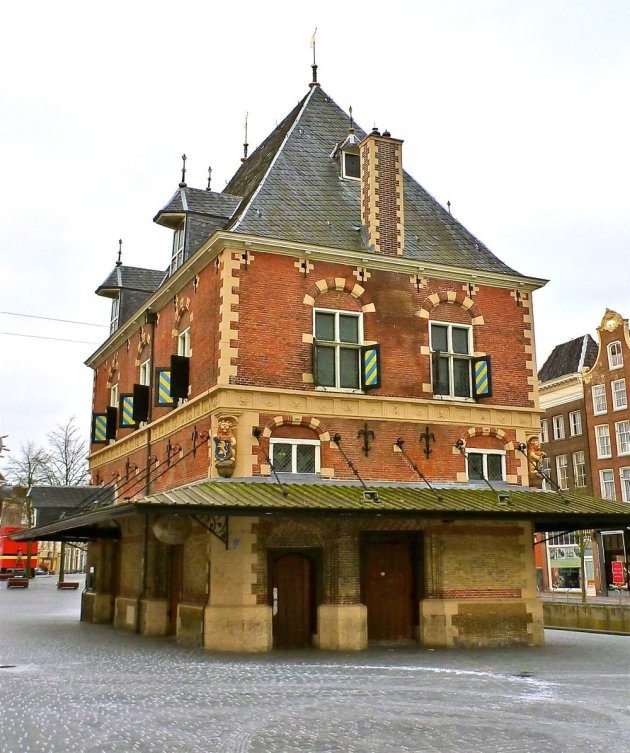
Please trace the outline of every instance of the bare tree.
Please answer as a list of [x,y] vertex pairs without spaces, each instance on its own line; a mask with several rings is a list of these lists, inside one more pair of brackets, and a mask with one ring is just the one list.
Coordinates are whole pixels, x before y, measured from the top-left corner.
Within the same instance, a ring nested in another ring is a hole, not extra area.
[[4,473],[6,480],[12,484],[28,488],[35,484],[48,484],[48,475],[49,455],[44,449],[30,440],[26,444],[22,444],[18,452],[5,458]]
[[46,473],[46,483],[51,485],[74,486],[86,483],[89,476],[88,472],[87,459],[88,450],[86,442],[81,437],[73,415],[65,425],[59,425],[47,435],[49,445],[47,454],[48,460],[45,467]]

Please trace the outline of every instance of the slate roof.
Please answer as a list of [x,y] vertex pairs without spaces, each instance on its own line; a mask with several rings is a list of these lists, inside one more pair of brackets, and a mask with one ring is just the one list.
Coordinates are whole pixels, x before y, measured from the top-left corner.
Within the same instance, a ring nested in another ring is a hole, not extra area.
[[[367,253],[361,239],[360,181],[340,180],[338,162],[330,155],[348,135],[349,117],[319,86],[315,86],[238,170],[226,187],[225,193],[244,197],[240,207],[227,229],[236,232]],[[501,261],[480,241],[463,226],[406,172],[404,177],[405,225],[405,257],[421,262],[441,264],[501,274],[520,275]],[[357,136],[361,138],[366,134],[355,124]]]
[[113,494],[112,490],[105,490],[101,487],[85,485],[77,486],[52,486],[34,485],[29,490],[29,495],[33,505],[36,509],[49,507],[72,509],[80,505],[93,498],[98,494],[100,498],[107,498],[109,502],[113,502]]
[[159,211],[154,219],[156,221],[164,213],[180,213],[189,212],[212,215],[229,219],[241,202],[241,197],[231,195],[227,192],[220,193],[187,187],[178,188],[167,204]]
[[102,284],[94,291],[98,294],[102,291],[106,290],[121,289],[127,289],[152,293],[161,285],[165,277],[165,270],[158,270],[121,265],[114,268],[114,269]]
[[555,346],[553,350],[537,374],[540,382],[547,382],[568,375],[578,373],[585,367],[591,367],[595,362],[598,352],[598,346],[591,335],[587,334],[565,343]]

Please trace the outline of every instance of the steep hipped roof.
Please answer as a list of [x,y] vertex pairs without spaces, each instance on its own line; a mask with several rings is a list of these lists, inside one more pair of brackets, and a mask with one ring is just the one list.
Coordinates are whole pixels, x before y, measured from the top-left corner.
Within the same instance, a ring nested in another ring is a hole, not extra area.
[[545,382],[565,376],[578,373],[585,367],[591,367],[597,358],[598,347],[591,335],[587,334],[556,346],[537,374],[540,382]]
[[134,267],[123,265],[117,265],[103,283],[94,291],[98,294],[108,290],[126,289],[151,293],[155,291],[161,284],[165,276],[164,270],[158,270]]
[[161,215],[171,213],[180,213],[188,212],[222,217],[226,220],[230,218],[241,201],[241,197],[230,195],[226,192],[220,193],[182,186],[173,195],[169,201],[155,216],[154,221],[159,222]]
[[[225,189],[227,193],[244,197],[241,205],[226,229],[236,232],[367,253],[361,238],[360,181],[340,180],[339,166],[332,154],[348,134],[349,118],[319,86],[315,86],[238,170]],[[515,275],[519,274],[503,263],[482,243],[465,228],[406,172],[404,178],[405,243],[404,257],[420,261],[494,273]],[[358,138],[366,134],[355,125]]]

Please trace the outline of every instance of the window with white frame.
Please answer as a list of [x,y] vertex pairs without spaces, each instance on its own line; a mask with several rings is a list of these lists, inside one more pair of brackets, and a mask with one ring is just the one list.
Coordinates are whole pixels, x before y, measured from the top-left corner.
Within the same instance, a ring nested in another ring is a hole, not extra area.
[[560,415],[552,417],[553,431],[553,438],[556,440],[560,440],[565,438],[564,416]]
[[543,478],[542,486],[543,490],[549,490],[550,486],[549,482],[546,480],[550,477],[551,465],[549,456],[545,455],[542,458],[540,462],[541,474]]
[[358,151],[342,150],[342,177],[356,180],[360,180],[360,159]]
[[466,398],[472,397],[471,361],[472,349],[472,327],[446,323],[430,322],[430,347],[433,354],[432,364],[433,374],[433,395]]
[[592,385],[592,396],[594,415],[600,415],[607,412],[607,406],[605,386],[604,384]]
[[568,489],[568,472],[567,455],[563,454],[556,457],[557,482],[560,489],[564,490]]
[[623,367],[623,357],[622,353],[621,344],[618,340],[608,345],[608,349],[609,369],[617,369]]
[[548,420],[544,417],[541,421],[541,430],[540,434],[541,442],[544,443],[548,442]]
[[621,484],[622,498],[624,502],[630,502],[630,467],[620,468],[620,480]]
[[582,430],[581,413],[578,409],[569,413],[569,424],[570,436],[577,436],[582,434]]
[[270,458],[276,473],[307,474],[314,474],[320,472],[320,440],[278,438],[270,438]]
[[361,344],[363,336],[362,316],[351,312],[328,310],[314,310],[315,357],[314,372],[315,384],[320,387],[342,389],[361,389],[360,362]]
[[608,470],[601,470],[599,474],[600,476],[600,486],[601,498],[614,501],[616,498],[615,492],[614,475],[613,470],[606,469]]
[[611,387],[613,403],[613,410],[621,410],[627,408],[627,396],[625,379],[622,379],[611,381]]
[[190,328],[188,328],[178,335],[178,355],[183,356],[190,357]]
[[585,451],[578,451],[573,453],[573,462],[574,484],[576,488],[584,488],[586,485]]
[[142,385],[149,386],[151,383],[151,360],[147,359],[140,365],[139,382]]
[[617,422],[615,425],[615,429],[617,449],[617,453],[620,455],[630,454],[630,421],[625,421]]
[[501,481],[505,480],[505,451],[497,450],[485,450],[472,448],[466,451],[467,471],[468,477],[470,481],[482,481],[485,479],[491,481]]
[[597,454],[598,458],[602,458],[611,457],[611,447],[609,425],[597,425],[595,429],[597,449]]
[[184,256],[185,228],[185,220],[174,230],[172,253],[170,268],[170,274],[172,274],[183,264]]
[[118,408],[119,388],[119,384],[113,384],[110,389],[110,406]]
[[110,335],[118,328],[119,323],[120,303],[120,299],[117,294],[112,300],[111,314],[110,325]]

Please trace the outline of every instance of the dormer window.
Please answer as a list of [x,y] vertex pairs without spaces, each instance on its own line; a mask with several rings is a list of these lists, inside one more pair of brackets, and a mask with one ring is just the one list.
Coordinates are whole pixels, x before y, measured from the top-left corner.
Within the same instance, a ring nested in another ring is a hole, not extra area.
[[342,177],[345,178],[359,180],[360,178],[360,157],[357,151],[342,150]]
[[117,294],[112,300],[111,316],[110,327],[110,335],[118,328],[119,324],[120,300]]
[[185,225],[185,221],[181,221],[183,222],[176,228],[174,232],[172,254],[170,269],[170,274],[172,274],[183,264],[184,258]]

